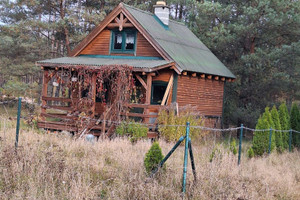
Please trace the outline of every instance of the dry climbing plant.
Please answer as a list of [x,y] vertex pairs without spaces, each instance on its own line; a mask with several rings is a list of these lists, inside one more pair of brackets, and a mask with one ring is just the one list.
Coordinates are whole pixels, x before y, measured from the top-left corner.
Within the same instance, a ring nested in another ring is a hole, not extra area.
[[120,113],[128,111],[126,106],[130,99],[134,86],[134,80],[132,74],[132,67],[125,65],[113,65],[97,67],[85,66],[73,66],[63,66],[63,71],[69,71],[69,81],[63,85],[72,89],[72,96],[76,101],[77,105],[73,107],[72,115],[79,116],[79,120],[77,122],[77,126],[81,129],[92,122],[93,114],[93,110],[95,102],[93,98],[93,77],[96,82],[96,98],[99,98],[105,106],[105,113],[107,117],[106,120],[111,121],[121,121]]

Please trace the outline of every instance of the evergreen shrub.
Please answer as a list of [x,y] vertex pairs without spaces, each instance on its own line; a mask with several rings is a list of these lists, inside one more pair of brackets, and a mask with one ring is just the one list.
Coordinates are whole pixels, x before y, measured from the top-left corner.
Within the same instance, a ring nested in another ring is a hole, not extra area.
[[280,152],[282,152],[284,148],[283,145],[282,132],[279,130],[281,130],[281,126],[278,112],[275,105],[272,109],[271,112],[272,119],[274,123],[274,129],[278,130],[280,131],[274,131],[275,137],[276,149]]
[[230,150],[235,156],[237,153],[236,140],[233,138],[230,144]]
[[[295,102],[292,106],[291,110],[290,121],[291,129],[298,131],[300,131],[300,114],[298,106]],[[293,133],[292,142],[292,144],[296,147],[300,147],[300,134],[298,133]]]
[[250,147],[247,152],[247,154],[249,158],[253,158],[254,156],[254,152],[252,147]]
[[161,147],[160,147],[158,142],[154,142],[149,150],[146,154],[144,161],[144,164],[146,171],[148,174],[152,172],[158,165],[162,160],[164,157],[162,153]]
[[[274,129],[274,122],[273,122],[271,114],[269,110],[269,107],[267,107],[266,106],[265,111],[261,117],[258,120],[256,127],[257,130],[266,129],[266,131],[255,131],[253,138],[253,148],[252,146],[255,155],[261,156],[262,155],[266,152],[268,152],[269,142],[269,130],[267,130],[271,128]],[[271,143],[271,151],[275,149],[276,146],[275,141],[275,134],[272,134]]]
[[[279,117],[281,126],[281,130],[289,130],[290,128],[290,118],[289,114],[288,109],[285,103],[282,103],[279,107],[278,114],[279,112]],[[284,149],[288,149],[289,147],[289,133],[287,132],[282,132],[282,136],[283,146]]]

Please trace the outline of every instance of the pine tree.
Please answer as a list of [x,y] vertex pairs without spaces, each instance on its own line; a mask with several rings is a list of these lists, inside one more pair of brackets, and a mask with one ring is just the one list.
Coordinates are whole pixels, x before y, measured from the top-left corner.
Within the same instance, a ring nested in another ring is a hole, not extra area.
[[274,131],[275,136],[276,146],[277,150],[281,152],[283,151],[283,147],[282,132],[279,130],[282,130],[281,126],[278,112],[275,105],[274,105],[271,111],[272,121],[273,119],[274,125],[274,129],[279,131]]
[[[279,107],[279,112],[278,110],[281,127],[281,130],[290,130],[290,118],[289,114],[288,109],[285,103],[282,103]],[[284,149],[288,149],[289,147],[289,133],[287,132],[282,132],[283,144]]]
[[226,115],[225,122],[238,124],[242,121],[250,126],[255,126],[255,121],[259,116],[262,110],[270,103],[274,104],[281,99],[299,99],[300,95],[300,83],[299,79],[300,65],[300,26],[300,1],[264,0],[259,1],[255,0],[242,1],[238,0],[218,0],[214,1],[194,1],[198,3],[190,11],[188,24],[205,45],[209,47],[225,65],[229,67],[233,73],[237,75],[239,80],[232,84],[228,84],[226,88],[225,103]]
[[[291,110],[291,114],[290,119],[291,129],[298,131],[300,131],[300,114],[298,106],[295,102],[292,106]],[[300,147],[300,134],[294,132],[293,135],[292,142],[293,140],[293,145],[297,147]]]

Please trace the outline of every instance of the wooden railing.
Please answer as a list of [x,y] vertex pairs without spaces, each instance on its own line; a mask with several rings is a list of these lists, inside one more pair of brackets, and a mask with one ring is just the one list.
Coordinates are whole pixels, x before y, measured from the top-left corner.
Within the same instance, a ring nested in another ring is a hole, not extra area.
[[[141,113],[133,112],[132,110],[125,113],[121,113],[122,116],[129,117],[137,117],[141,118],[143,122],[149,126],[152,126],[158,123],[157,122],[156,120],[154,123],[150,123],[150,118],[157,118],[158,116],[159,109],[163,107],[164,106],[158,105],[140,104],[127,104],[126,106],[129,108],[143,108],[143,113]],[[149,113],[153,112],[152,113],[152,114]]]
[[42,100],[49,101],[53,101],[68,102],[72,102],[71,98],[67,98],[55,97],[47,97],[43,96],[42,99]]

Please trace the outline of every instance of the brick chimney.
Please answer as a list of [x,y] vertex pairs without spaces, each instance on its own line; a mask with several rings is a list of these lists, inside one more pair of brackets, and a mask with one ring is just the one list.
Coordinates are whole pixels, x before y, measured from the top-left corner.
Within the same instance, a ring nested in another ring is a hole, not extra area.
[[160,20],[164,25],[168,26],[169,24],[169,18],[170,10],[169,6],[167,6],[165,1],[157,1],[156,5],[152,6],[154,7],[154,13]]

